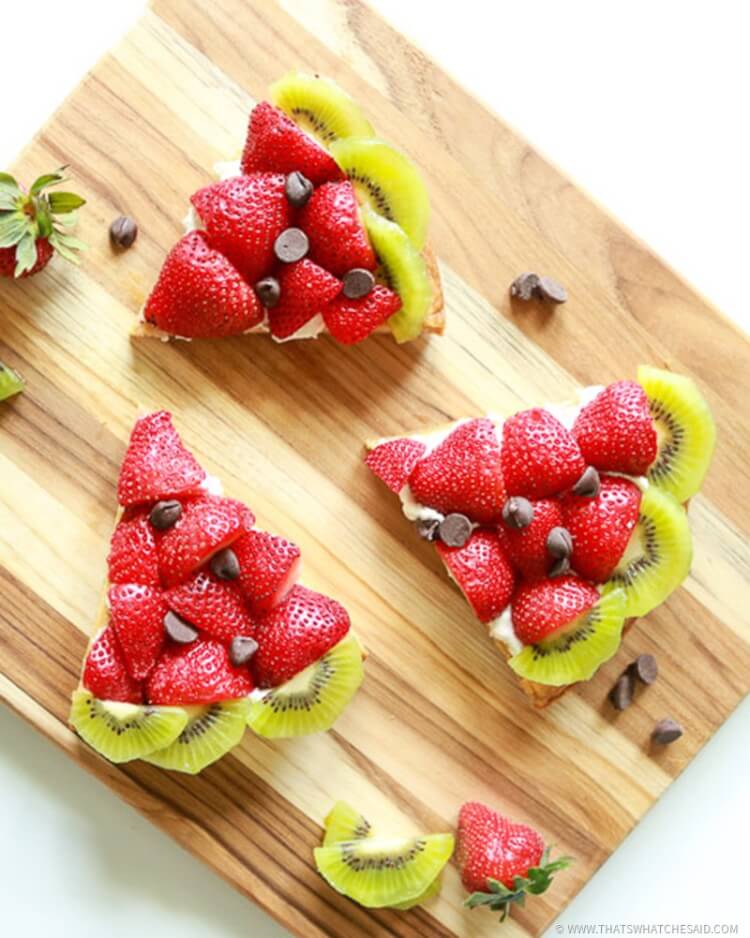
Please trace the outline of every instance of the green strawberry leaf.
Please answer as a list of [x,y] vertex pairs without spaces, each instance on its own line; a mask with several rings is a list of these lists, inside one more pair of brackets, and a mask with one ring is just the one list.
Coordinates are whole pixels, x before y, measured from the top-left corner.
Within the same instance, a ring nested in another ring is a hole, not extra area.
[[0,184],[0,210],[4,211],[15,210],[17,206],[18,200],[21,195],[20,191],[15,191],[9,187],[5,187]]
[[0,186],[6,186],[18,189],[18,185],[16,180],[11,174],[4,172],[0,172]]
[[473,892],[465,901],[465,906],[469,908],[486,907],[501,914],[500,921],[504,922],[513,904],[524,906],[526,895],[538,895],[546,891],[552,880],[552,874],[567,867],[573,860],[566,856],[549,863],[550,848],[548,847],[544,852],[539,866],[529,868],[524,876],[516,875],[513,880],[513,889],[509,889],[503,883],[491,878],[487,880],[487,892]]
[[76,194],[68,192],[53,192],[48,197],[50,206],[52,213],[60,215],[72,212],[86,204],[86,200]]
[[77,224],[78,219],[78,215],[77,211],[72,211],[55,219],[55,225],[61,225],[67,228],[71,228]]
[[18,244],[25,234],[30,233],[29,223],[27,218],[14,212],[0,217],[0,248],[12,247]]
[[53,173],[40,176],[35,180],[30,189],[30,195],[38,195],[44,188],[61,183],[64,179],[64,172],[68,167],[64,166]]
[[17,278],[34,267],[37,260],[37,253],[36,240],[33,234],[29,230],[16,245],[16,264],[14,275]]
[[49,237],[49,242],[64,259],[76,265],[80,264],[80,260],[77,252],[86,249],[87,245],[83,242],[67,234],[53,230]]

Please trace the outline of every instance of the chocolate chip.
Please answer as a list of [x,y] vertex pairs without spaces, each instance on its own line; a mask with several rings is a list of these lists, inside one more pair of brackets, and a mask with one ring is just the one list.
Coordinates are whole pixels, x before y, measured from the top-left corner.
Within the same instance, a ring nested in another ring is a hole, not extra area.
[[546,541],[546,548],[548,553],[553,557],[558,559],[563,558],[570,558],[573,550],[573,545],[572,538],[568,530],[564,527],[556,526],[549,531]]
[[422,519],[417,524],[417,532],[420,537],[429,541],[435,541],[438,537],[438,531],[440,522],[436,519]]
[[599,472],[592,466],[588,466],[573,487],[572,492],[581,497],[592,498],[598,496],[601,486]]
[[647,685],[653,684],[658,676],[658,665],[654,656],[649,654],[642,654],[631,664],[631,668],[634,675],[642,682]]
[[510,290],[511,296],[524,301],[530,300],[533,296],[537,295],[537,291],[540,281],[540,277],[536,273],[526,272],[518,276],[511,285]]
[[343,280],[343,293],[347,298],[354,299],[362,298],[371,292],[375,283],[375,279],[373,275],[370,271],[363,268],[354,268],[345,273]]
[[652,733],[651,738],[654,743],[661,745],[666,745],[672,743],[683,735],[683,730],[679,723],[670,718],[659,720]]
[[567,292],[564,286],[560,283],[552,278],[544,275],[540,280],[536,292],[542,299],[555,304],[561,304],[566,302],[568,298]]
[[300,260],[304,258],[308,252],[309,248],[309,240],[305,232],[298,228],[292,227],[284,230],[276,239],[274,246],[274,252],[279,261],[286,263],[292,263]]
[[451,547],[462,547],[470,537],[472,529],[472,525],[470,519],[464,515],[459,513],[450,513],[439,523],[438,532],[441,541]]
[[253,638],[245,636],[237,636],[232,639],[229,649],[229,655],[231,663],[236,667],[246,665],[258,649],[258,644]]
[[285,194],[288,201],[294,208],[301,208],[307,203],[313,192],[313,183],[299,171],[295,171],[287,175],[285,183]]
[[216,553],[211,559],[210,566],[213,573],[219,578],[223,580],[234,580],[238,578],[240,574],[240,566],[237,556],[231,548],[226,548]]
[[570,559],[567,557],[561,557],[556,560],[552,567],[550,568],[549,575],[551,578],[563,575],[569,572],[571,568],[570,563]]
[[138,232],[138,227],[136,223],[132,218],[125,216],[120,216],[113,221],[110,226],[109,231],[110,240],[113,246],[122,249],[130,248],[137,238]]
[[158,530],[163,531],[172,527],[182,517],[182,506],[180,502],[176,500],[164,500],[156,503],[150,512],[149,519],[152,526]]
[[165,630],[170,639],[179,644],[190,644],[198,638],[198,630],[171,610],[165,615],[163,622]]
[[532,523],[534,516],[534,511],[530,501],[520,496],[512,496],[506,501],[502,511],[502,516],[503,520],[508,527],[520,529],[527,527]]
[[631,672],[627,669],[618,679],[611,691],[609,697],[614,707],[618,710],[623,711],[632,703],[634,688],[634,679]]
[[262,279],[256,282],[254,288],[255,292],[264,308],[272,308],[276,306],[280,300],[281,290],[279,282],[276,278],[270,276]]

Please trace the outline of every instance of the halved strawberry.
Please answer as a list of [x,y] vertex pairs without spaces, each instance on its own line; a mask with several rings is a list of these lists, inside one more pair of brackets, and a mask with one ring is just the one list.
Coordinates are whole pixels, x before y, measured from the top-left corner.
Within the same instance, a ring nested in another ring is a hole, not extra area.
[[142,417],[136,421],[121,468],[118,483],[118,499],[121,505],[126,506],[196,493],[205,477],[205,473],[193,456],[184,446],[172,423],[171,413],[159,411]]
[[86,658],[82,679],[83,686],[101,700],[142,703],[143,696],[140,684],[131,677],[126,667],[122,651],[113,627],[109,625],[99,635],[93,643]]
[[241,160],[242,172],[273,171],[287,174],[298,171],[316,185],[327,181],[341,178],[342,172],[331,156],[297,126],[288,116],[268,102],[261,102],[251,111],[247,137]]
[[361,219],[360,212],[354,189],[349,179],[337,182],[329,182],[316,189],[300,214],[298,222],[309,238],[311,259],[321,266],[340,277],[353,268],[375,269],[377,261]]
[[255,292],[229,260],[213,246],[207,234],[200,230],[190,232],[181,238],[169,253],[162,267],[158,280],[146,302],[143,313],[144,319],[170,334],[184,338],[219,337],[242,334],[263,320],[263,311]]
[[572,538],[573,544],[571,563],[574,570],[582,576],[597,582],[604,582],[609,578],[622,556],[638,520],[642,491],[632,482],[624,478],[602,475],[599,495],[590,498],[568,494],[561,500],[564,523]]
[[164,643],[164,619],[167,609],[161,589],[137,584],[118,584],[110,587],[108,594],[110,610],[110,622],[116,633],[128,672],[136,680],[140,681],[146,678],[155,664]]
[[138,583],[148,586],[156,587],[160,585],[159,577],[158,558],[154,529],[150,522],[146,510],[135,513],[131,518],[121,520],[113,532],[108,559],[109,583],[116,584]]
[[201,570],[189,582],[167,591],[165,597],[168,606],[181,617],[200,630],[221,641],[228,642],[237,636],[253,637],[255,626],[237,584],[219,579],[207,571]]
[[147,691],[148,702],[154,704],[185,706],[214,703],[247,696],[253,689],[253,683],[247,668],[237,668],[232,665],[227,648],[220,642],[213,640],[205,640],[186,645],[172,645],[165,650],[154,669],[148,682]]
[[628,380],[622,380],[609,385],[582,409],[576,420],[572,431],[587,462],[600,470],[621,472],[634,475],[645,475],[657,455],[657,436],[646,393],[639,383]]
[[317,660],[346,635],[350,627],[350,621],[347,612],[338,602],[301,585],[296,585],[284,601],[259,622],[256,637],[259,647],[253,658],[253,669],[259,687],[272,687],[283,683]]
[[346,345],[356,344],[366,338],[400,309],[402,305],[400,296],[383,285],[376,284],[368,295],[353,300],[341,293],[330,302],[323,310],[324,321],[331,335],[339,342]]
[[525,645],[537,643],[571,622],[593,607],[600,600],[599,592],[591,583],[572,575],[532,581],[521,585],[512,600],[511,614],[514,631],[519,640]]
[[499,517],[506,497],[502,473],[500,448],[494,424],[487,418],[477,418],[461,424],[428,455],[416,465],[409,482],[414,497],[421,503],[444,513],[457,512],[464,513],[477,522],[490,523]]
[[505,487],[509,495],[522,495],[528,498],[541,498],[560,493],[572,487],[585,470],[585,462],[575,438],[553,415],[540,407],[516,413],[503,424],[502,445],[502,465]]
[[524,528],[512,528],[501,521],[498,528],[500,537],[508,556],[516,568],[527,578],[545,577],[555,559],[547,550],[547,537],[553,528],[563,526],[563,517],[559,502],[551,499],[540,499],[532,502],[533,518],[531,524]]
[[406,484],[415,467],[426,451],[426,445],[420,441],[408,438],[398,438],[381,444],[370,451],[365,458],[365,462],[372,472],[377,476],[395,493],[400,492]]
[[440,542],[435,542],[438,552],[480,621],[487,622],[499,615],[510,601],[514,585],[515,573],[496,532],[485,529],[476,529],[463,547],[451,548]]
[[279,271],[280,299],[277,305],[268,310],[269,327],[273,336],[280,339],[288,338],[324,309],[328,304],[341,290],[341,282],[331,274],[306,258],[298,262],[283,266]]
[[283,600],[292,588],[299,574],[301,563],[301,553],[298,546],[282,537],[261,531],[253,530],[248,532],[233,545],[240,569],[239,584],[255,615],[263,615]]

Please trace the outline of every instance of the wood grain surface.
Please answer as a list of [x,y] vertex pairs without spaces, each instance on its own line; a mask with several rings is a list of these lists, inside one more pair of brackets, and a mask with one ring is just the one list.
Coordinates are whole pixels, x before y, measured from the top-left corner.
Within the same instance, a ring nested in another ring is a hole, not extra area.
[[[748,493],[750,347],[745,337],[538,154],[365,6],[339,0],[252,2],[245,0],[158,0],[131,32],[104,58],[18,159],[15,168],[24,179],[70,162],[77,189],[89,199],[80,229],[90,248],[80,271],[56,263],[34,280],[0,285],[0,358],[24,373],[29,390],[0,410],[0,693],[9,706],[296,934],[309,936],[482,936],[497,932],[494,915],[463,910],[458,870],[449,867],[442,896],[425,910],[365,912],[326,887],[311,865],[322,819],[336,798],[347,797],[383,829],[412,832],[450,830],[462,800],[479,798],[535,825],[577,864],[504,926],[506,936],[537,935],[552,921],[740,701],[750,688],[750,499]],[[361,465],[362,441],[489,410],[504,411],[569,395],[574,386],[632,376],[642,360],[694,375],[714,408],[719,431],[716,459],[703,491],[689,506],[696,545],[694,571],[682,589],[629,633],[620,654],[590,682],[541,714],[534,711],[431,552],[404,521],[397,502]],[[197,779],[139,764],[112,768],[80,744],[64,724],[105,570],[118,464],[133,420],[140,407],[171,409],[187,443],[233,495],[248,501],[262,525],[295,539],[303,549],[305,582],[344,601],[370,653],[364,686],[333,732],[311,738],[273,743],[252,738]],[[280,73],[299,66],[338,78],[359,101],[384,136],[412,154],[425,174],[435,210],[430,236],[440,259],[448,315],[446,335],[399,347],[384,335],[349,350],[327,340],[278,346],[261,336],[190,344],[129,341],[129,327],[180,227],[190,193],[209,180],[212,163],[240,149],[250,105]],[[524,269],[541,269],[566,283],[571,300],[555,313],[509,303],[506,286]],[[622,667],[638,652],[653,652],[661,663],[661,678],[620,715],[607,704],[606,693]],[[137,218],[142,232],[132,251],[115,257],[107,244],[108,222],[123,211]],[[655,720],[670,715],[685,724],[685,737],[659,752],[647,742]]]

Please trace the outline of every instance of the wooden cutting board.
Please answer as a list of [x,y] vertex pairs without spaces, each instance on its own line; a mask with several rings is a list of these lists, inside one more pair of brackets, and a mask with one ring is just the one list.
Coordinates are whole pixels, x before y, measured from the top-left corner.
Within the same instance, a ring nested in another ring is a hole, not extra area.
[[[438,831],[452,828],[461,801],[477,797],[533,824],[578,863],[504,926],[506,936],[538,934],[552,921],[724,720],[750,688],[750,503],[748,486],[750,345],[743,335],[532,149],[366,7],[346,0],[254,4],[245,0],[160,0],[102,61],[17,160],[23,179],[70,162],[77,189],[88,197],[80,234],[91,246],[80,271],[55,263],[38,279],[0,285],[0,357],[26,375],[29,391],[0,410],[0,693],[7,704],[292,931],[303,936],[471,936],[495,934],[495,916],[463,910],[458,872],[451,867],[438,902],[410,914],[362,910],[330,890],[314,871],[311,852],[331,802],[345,796],[385,830]],[[703,492],[689,507],[696,542],[694,572],[681,590],[630,633],[621,652],[594,680],[542,714],[533,711],[433,555],[401,516],[397,502],[361,465],[361,441],[467,415],[563,398],[577,385],[633,376],[640,360],[667,365],[696,377],[714,409],[720,431],[716,458]],[[332,733],[274,744],[247,737],[241,748],[196,779],[138,764],[114,769],[81,745],[66,727],[68,705],[99,598],[114,507],[117,469],[133,419],[140,407],[173,409],[179,429],[205,465],[254,508],[261,524],[300,542],[307,582],[343,600],[370,651],[364,688]],[[433,241],[442,263],[449,321],[447,335],[399,348],[386,336],[347,350],[327,340],[278,346],[259,336],[187,345],[128,340],[128,329],[180,227],[190,193],[210,179],[211,164],[241,147],[248,111],[272,80],[296,66],[334,76],[355,96],[384,136],[412,154],[425,174],[434,203]],[[567,284],[571,300],[556,312],[510,306],[506,287],[526,268],[548,272]],[[613,680],[636,652],[656,653],[662,676],[628,711],[616,715],[605,699]],[[142,230],[134,250],[115,258],[107,245],[107,224],[123,210],[138,219]],[[685,725],[685,737],[668,749],[652,750],[647,740],[655,720],[670,714]]]

